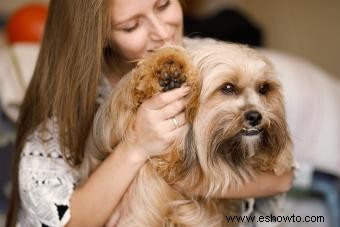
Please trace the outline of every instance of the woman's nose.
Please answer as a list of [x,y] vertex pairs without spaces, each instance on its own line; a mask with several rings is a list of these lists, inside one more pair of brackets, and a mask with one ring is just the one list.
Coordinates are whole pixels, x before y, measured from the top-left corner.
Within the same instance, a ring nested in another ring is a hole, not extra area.
[[164,22],[159,18],[155,16],[155,17],[152,18],[151,22],[152,28],[151,33],[151,37],[153,40],[160,41],[165,41],[163,42],[169,41],[170,38],[169,29],[166,23]]

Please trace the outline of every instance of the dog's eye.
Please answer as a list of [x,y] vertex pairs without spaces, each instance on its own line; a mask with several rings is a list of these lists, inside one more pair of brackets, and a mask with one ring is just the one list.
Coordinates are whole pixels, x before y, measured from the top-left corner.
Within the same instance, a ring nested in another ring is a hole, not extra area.
[[268,83],[264,83],[266,84],[262,84],[259,88],[259,90],[258,90],[260,94],[264,95],[269,91],[270,87]]
[[236,92],[235,87],[234,85],[230,83],[225,83],[227,84],[224,84],[222,88],[221,87],[222,92],[228,95],[234,95]]

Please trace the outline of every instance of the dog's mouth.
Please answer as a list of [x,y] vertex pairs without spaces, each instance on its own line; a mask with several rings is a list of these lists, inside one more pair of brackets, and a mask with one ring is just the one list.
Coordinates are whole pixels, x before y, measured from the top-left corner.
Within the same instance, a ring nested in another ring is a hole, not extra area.
[[261,134],[263,131],[262,127],[261,129],[253,128],[243,128],[241,132],[243,136],[255,136]]

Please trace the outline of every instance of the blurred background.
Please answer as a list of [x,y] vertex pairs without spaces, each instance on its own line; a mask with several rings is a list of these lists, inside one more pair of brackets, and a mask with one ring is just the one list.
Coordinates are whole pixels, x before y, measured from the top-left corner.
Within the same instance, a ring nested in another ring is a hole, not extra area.
[[[283,223],[282,226],[340,226],[340,181],[340,67],[340,0],[186,0],[185,10],[185,34],[190,37],[210,37],[233,42],[243,43],[257,48],[273,62],[277,70],[284,88],[288,122],[295,146],[295,153],[300,166],[293,189],[288,195],[286,207],[287,213],[302,216],[325,216],[324,223]],[[0,0],[0,226],[4,225],[4,217],[7,207],[7,200],[10,187],[10,168],[15,130],[15,122],[20,104],[34,67],[39,48],[39,43],[47,8],[48,0]]]

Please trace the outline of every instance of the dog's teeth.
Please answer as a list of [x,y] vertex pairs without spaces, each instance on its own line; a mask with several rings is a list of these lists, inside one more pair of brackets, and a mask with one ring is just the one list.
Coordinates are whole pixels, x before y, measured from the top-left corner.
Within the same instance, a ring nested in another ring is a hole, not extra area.
[[252,136],[257,135],[263,131],[256,128],[252,128],[248,129],[244,128],[242,130],[245,136]]

